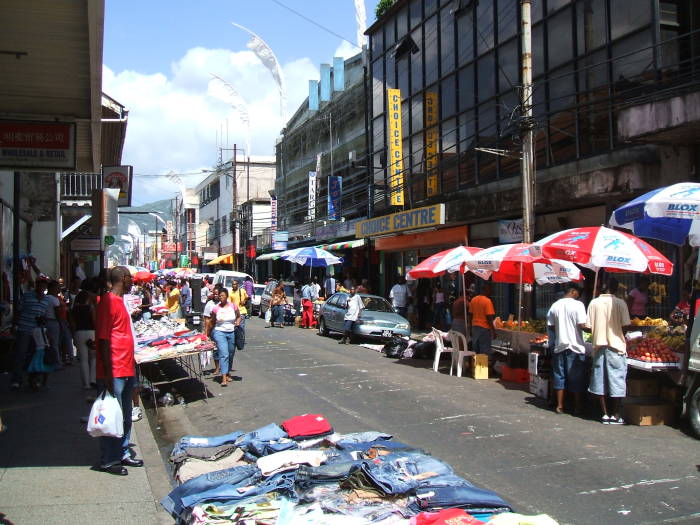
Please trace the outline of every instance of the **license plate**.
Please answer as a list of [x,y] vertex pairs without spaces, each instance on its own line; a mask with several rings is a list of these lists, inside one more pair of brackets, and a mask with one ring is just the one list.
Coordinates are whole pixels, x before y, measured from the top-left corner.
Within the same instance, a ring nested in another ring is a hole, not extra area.
[[383,330],[382,333],[382,337],[388,338],[392,337],[393,333],[391,330]]
[[192,319],[192,323],[195,325],[199,325],[201,322],[201,320],[199,316],[194,316]]

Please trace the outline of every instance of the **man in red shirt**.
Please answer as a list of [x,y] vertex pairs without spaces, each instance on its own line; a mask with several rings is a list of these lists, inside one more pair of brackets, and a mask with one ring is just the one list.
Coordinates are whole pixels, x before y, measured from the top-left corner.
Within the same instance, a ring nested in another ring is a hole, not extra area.
[[142,460],[131,457],[128,447],[132,423],[132,394],[135,384],[135,361],[134,357],[135,339],[131,319],[123,300],[123,294],[131,288],[132,280],[129,270],[121,265],[109,271],[109,279],[111,283],[111,290],[101,296],[97,307],[95,333],[97,345],[96,376],[101,385],[120,402],[123,414],[124,434],[121,438],[109,437],[100,437],[101,460],[98,468],[102,471],[121,476],[129,474],[125,466],[139,467],[144,465]]

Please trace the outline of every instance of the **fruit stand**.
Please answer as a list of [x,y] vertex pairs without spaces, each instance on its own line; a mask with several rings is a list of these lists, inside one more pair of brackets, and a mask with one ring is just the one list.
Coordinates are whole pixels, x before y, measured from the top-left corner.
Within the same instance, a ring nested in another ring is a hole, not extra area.
[[531,341],[536,338],[546,338],[546,322],[541,320],[522,321],[520,324],[512,319],[504,322],[499,318],[495,318],[494,323],[496,330],[496,336],[492,343],[494,350],[505,352],[511,352],[527,354],[530,350]]
[[628,345],[628,366],[642,370],[653,371],[666,371],[679,369],[682,361],[686,329],[685,325],[670,327],[666,320],[647,318],[642,320],[634,318],[631,324],[637,328],[642,333],[642,337],[631,339]]

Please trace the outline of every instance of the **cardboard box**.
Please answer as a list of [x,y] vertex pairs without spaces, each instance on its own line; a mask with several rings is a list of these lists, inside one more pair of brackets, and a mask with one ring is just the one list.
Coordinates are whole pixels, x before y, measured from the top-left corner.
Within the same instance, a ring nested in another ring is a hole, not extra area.
[[528,371],[530,375],[536,376],[538,373],[538,364],[540,355],[534,352],[530,352],[528,362]]
[[683,393],[680,388],[671,386],[664,386],[660,388],[660,398],[665,401],[672,403],[678,403],[682,398]]
[[659,396],[659,381],[655,378],[652,377],[648,378],[627,378],[627,396],[633,397],[654,396]]
[[671,424],[675,420],[676,410],[673,404],[656,401],[658,402],[640,403],[626,403],[624,407],[624,418],[626,423],[634,425],[645,426]]
[[529,388],[529,392],[533,394],[537,397],[546,400],[548,399],[549,387],[549,380],[540,376],[536,375],[531,375],[530,379]]
[[489,379],[489,369],[488,356],[484,354],[477,354],[470,357],[471,377],[475,379]]

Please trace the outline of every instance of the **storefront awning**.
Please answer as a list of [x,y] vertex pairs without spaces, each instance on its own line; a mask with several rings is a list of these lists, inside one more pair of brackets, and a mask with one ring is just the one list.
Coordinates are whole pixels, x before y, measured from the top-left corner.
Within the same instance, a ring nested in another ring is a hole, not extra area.
[[233,264],[233,254],[226,254],[217,257],[206,263],[208,265],[229,264]]
[[364,246],[365,244],[365,239],[356,239],[358,240],[353,240],[324,245],[322,247],[323,249],[331,251],[334,250],[339,250],[352,249]]
[[275,260],[279,258],[284,252],[271,252],[273,253],[268,253],[261,255],[256,258],[256,261],[260,261]]

